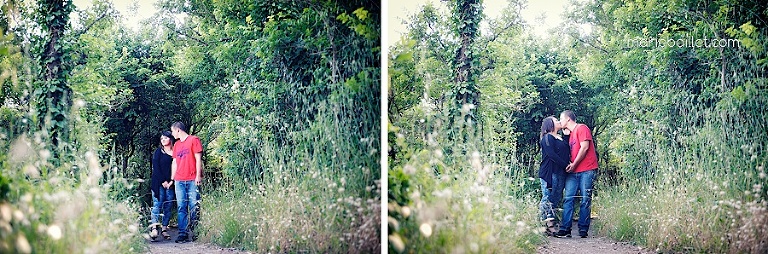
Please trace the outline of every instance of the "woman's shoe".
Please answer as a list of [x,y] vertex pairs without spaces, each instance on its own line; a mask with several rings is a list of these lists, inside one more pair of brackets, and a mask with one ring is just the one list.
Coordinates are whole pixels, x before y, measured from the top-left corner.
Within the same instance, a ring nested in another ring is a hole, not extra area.
[[171,235],[166,231],[168,230],[164,229],[162,231],[162,233],[161,233],[165,240],[171,240]]
[[548,236],[553,236],[558,232],[558,228],[560,228],[552,221],[548,221],[546,227],[546,232]]
[[158,225],[150,225],[150,230],[149,235],[153,242],[154,242],[159,235],[160,230],[160,226]]

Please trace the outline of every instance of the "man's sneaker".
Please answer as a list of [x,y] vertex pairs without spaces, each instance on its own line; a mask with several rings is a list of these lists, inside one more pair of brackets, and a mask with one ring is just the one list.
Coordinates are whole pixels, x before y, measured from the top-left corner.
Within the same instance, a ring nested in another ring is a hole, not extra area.
[[583,238],[587,238],[588,235],[587,232],[583,231],[580,231],[579,234],[580,237]]
[[571,237],[571,233],[567,231],[561,230],[554,234],[555,237],[560,238],[565,237],[569,238]]
[[185,235],[180,235],[175,241],[175,243],[184,243],[189,242],[189,240],[187,236]]

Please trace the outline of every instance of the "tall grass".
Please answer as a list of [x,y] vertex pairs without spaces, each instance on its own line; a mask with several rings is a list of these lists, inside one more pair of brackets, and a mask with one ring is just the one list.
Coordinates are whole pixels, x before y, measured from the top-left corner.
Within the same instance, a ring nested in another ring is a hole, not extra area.
[[[139,184],[141,180],[124,178],[116,168],[103,164],[99,158],[98,136],[86,134],[98,129],[98,125],[80,119],[75,112],[72,119],[77,119],[72,127],[75,143],[66,145],[70,149],[63,153],[60,166],[53,166],[50,149],[45,148],[45,134],[41,132],[19,133],[10,129],[3,129],[0,141],[0,176],[3,180],[0,187],[0,253],[125,253],[145,251],[145,245],[140,233],[138,208],[136,200],[115,198]],[[23,121],[15,117],[12,121]]]
[[[341,110],[325,102],[316,104],[323,111],[307,129],[288,133],[295,145],[281,147],[272,142],[264,142],[259,146],[260,164],[264,170],[253,179],[235,174],[224,174],[220,184],[211,191],[202,193],[201,237],[205,241],[210,241],[224,246],[235,247],[260,253],[379,253],[381,217],[380,170],[376,162],[378,155],[378,142],[374,139],[379,133],[368,132],[368,128],[357,130],[358,126],[374,126],[374,123],[356,123],[339,116]],[[239,166],[244,164],[233,157],[224,157],[225,165]],[[218,148],[209,146],[212,151]],[[376,112],[364,112],[371,115]]]
[[308,175],[298,177],[287,174],[280,174],[265,180],[260,184],[245,183],[241,181],[234,181],[204,197],[201,222],[203,239],[210,240],[223,246],[238,247],[259,252],[309,252],[313,253],[328,252],[371,253],[376,251],[379,236],[378,232],[380,204],[378,186],[367,186],[368,198],[361,197],[354,191],[345,189],[347,185],[345,177],[340,174],[332,174],[313,171]]
[[[662,138],[668,142],[650,142],[638,145],[635,149],[640,149],[649,154],[649,166],[643,175],[628,173],[624,175],[625,181],[617,186],[606,187],[600,191],[594,201],[602,206],[596,228],[601,232],[617,239],[637,242],[657,251],[687,251],[725,253],[768,253],[768,210],[765,165],[768,161],[765,153],[768,142],[763,133],[768,127],[762,117],[749,114],[765,104],[765,99],[758,97],[753,101],[744,103],[724,100],[715,108],[705,109],[682,103],[680,107],[686,116],[672,138]],[[653,128],[639,132],[641,138],[653,135]],[[633,149],[622,156],[631,157],[636,155]]]
[[[542,228],[538,223],[538,198],[534,187],[535,179],[528,177],[528,167],[517,162],[511,165],[499,164],[500,158],[482,154],[473,144],[458,144],[451,148],[442,137],[439,125],[443,116],[424,116],[433,128],[426,131],[407,124],[420,122],[408,118],[398,119],[405,125],[403,129],[393,125],[390,129],[390,144],[395,144],[402,163],[392,164],[389,174],[388,237],[390,252],[405,253],[531,253],[544,240]],[[446,156],[446,150],[458,151],[467,150],[466,154],[458,153]],[[425,142],[420,145],[409,145],[414,141],[423,138]]]

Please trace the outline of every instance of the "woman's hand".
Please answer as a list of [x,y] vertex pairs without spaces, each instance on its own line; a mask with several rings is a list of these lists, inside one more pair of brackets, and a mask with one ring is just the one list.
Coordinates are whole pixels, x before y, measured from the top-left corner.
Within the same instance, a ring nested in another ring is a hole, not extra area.
[[568,164],[566,168],[565,167],[565,171],[568,173],[571,173],[573,170],[573,165],[574,167],[573,163],[569,163],[571,164]]

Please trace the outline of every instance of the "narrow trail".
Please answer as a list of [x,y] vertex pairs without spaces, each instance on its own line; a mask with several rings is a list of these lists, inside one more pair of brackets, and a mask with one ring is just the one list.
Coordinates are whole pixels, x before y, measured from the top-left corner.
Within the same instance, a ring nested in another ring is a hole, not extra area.
[[572,232],[573,238],[565,238],[547,237],[548,242],[537,249],[537,253],[546,254],[583,254],[612,254],[616,253],[621,254],[648,254],[652,252],[642,247],[632,245],[629,243],[616,241],[607,237],[601,236],[595,236],[591,235],[586,238],[579,238],[578,231],[574,225]]
[[226,248],[207,243],[194,242],[180,243],[175,243],[174,241],[178,234],[178,229],[169,227],[168,231],[171,236],[171,240],[166,240],[159,236],[155,241],[147,241],[150,247],[148,254],[149,253],[176,254],[174,253],[197,254],[207,253],[224,254],[232,254],[251,253],[238,250],[234,248]]

